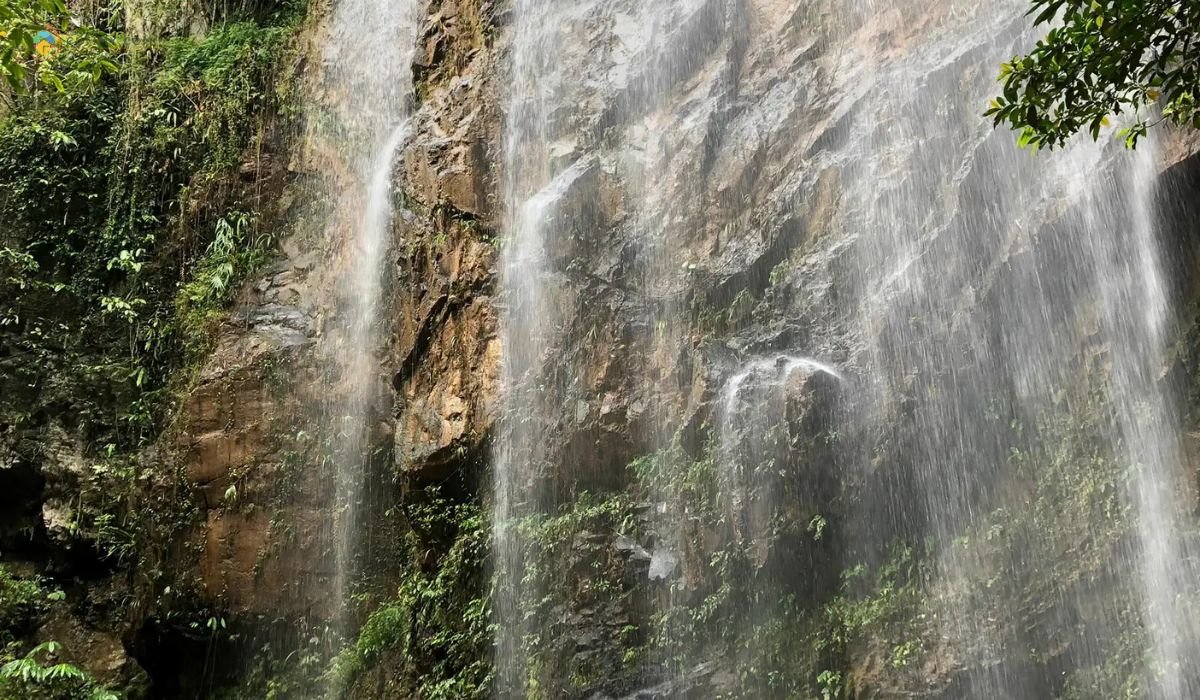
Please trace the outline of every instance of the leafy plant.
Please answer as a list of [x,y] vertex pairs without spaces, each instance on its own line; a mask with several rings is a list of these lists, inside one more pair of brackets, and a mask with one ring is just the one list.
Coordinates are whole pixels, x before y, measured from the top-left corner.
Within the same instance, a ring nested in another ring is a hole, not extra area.
[[110,691],[96,681],[90,674],[74,665],[57,660],[62,647],[56,642],[50,641],[38,645],[21,658],[12,660],[0,667],[0,689],[11,693],[10,697],[20,697],[32,700],[120,700],[118,695]]
[[1148,108],[1162,102],[1161,118],[1182,125],[1200,127],[1197,98],[1200,93],[1200,63],[1196,60],[1200,35],[1200,3],[1176,0],[1033,0],[1029,13],[1037,25],[1051,27],[1030,53],[1014,58],[1000,68],[1003,91],[985,112],[999,124],[1006,124],[1020,132],[1019,142],[1022,146],[1055,148],[1085,129],[1095,140],[1112,117],[1129,117],[1134,123],[1121,131],[1127,145],[1133,148],[1155,120]]
[[[94,25],[82,22],[72,11],[66,0],[0,0],[0,76],[14,92],[25,92],[30,86],[30,78],[34,79],[33,85],[47,87],[59,93],[86,91],[96,85],[104,74],[118,71],[116,60],[122,41],[121,36]],[[60,144],[70,144],[70,138],[59,131]]]
[[2,565],[0,565],[0,648],[15,640],[35,626],[46,611],[47,598],[37,579],[15,577]]
[[820,673],[817,678],[817,682],[821,693],[821,700],[836,700],[843,696],[842,674],[836,671],[826,670]]

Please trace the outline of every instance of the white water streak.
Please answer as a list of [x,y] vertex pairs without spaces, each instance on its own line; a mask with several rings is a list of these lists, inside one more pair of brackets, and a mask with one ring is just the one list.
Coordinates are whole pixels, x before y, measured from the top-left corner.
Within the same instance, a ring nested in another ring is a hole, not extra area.
[[392,235],[392,188],[394,163],[408,137],[413,90],[412,62],[425,5],[418,0],[338,0],[333,10],[321,70],[322,87],[326,95],[325,111],[315,110],[311,119],[316,139],[338,165],[336,188],[330,194],[334,203],[329,232],[338,255],[327,260],[342,275],[337,306],[322,335],[325,360],[338,385],[329,440],[336,487],[329,528],[336,562],[330,594],[337,614],[335,629],[341,635],[350,633],[346,611],[355,570],[366,469],[373,447],[369,437],[374,398],[380,395],[378,351],[382,318],[385,262]]

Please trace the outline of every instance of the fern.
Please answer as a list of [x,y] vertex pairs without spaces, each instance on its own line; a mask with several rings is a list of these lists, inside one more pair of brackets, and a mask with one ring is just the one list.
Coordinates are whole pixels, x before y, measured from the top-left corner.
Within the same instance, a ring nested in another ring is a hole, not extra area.
[[4,688],[2,681],[9,681],[24,689],[31,695],[36,691],[51,697],[81,697],[87,700],[120,700],[119,696],[100,685],[85,671],[71,664],[57,661],[57,657],[62,648],[58,642],[48,641],[35,647],[22,658],[10,661],[0,668],[0,689]]

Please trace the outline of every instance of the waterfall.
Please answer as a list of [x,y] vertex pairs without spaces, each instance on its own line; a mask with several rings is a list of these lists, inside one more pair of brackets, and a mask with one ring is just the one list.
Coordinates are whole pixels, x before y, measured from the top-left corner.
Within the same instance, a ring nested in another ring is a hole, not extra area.
[[[736,616],[707,618],[688,629],[688,651],[657,661],[664,696],[683,688],[711,662],[740,666],[751,698],[779,680],[753,677],[779,660],[759,637],[791,612],[820,615],[827,599],[856,596],[861,571],[886,569],[898,542],[922,564],[902,567],[931,607],[919,622],[966,697],[1016,699],[1088,692],[1086,683],[1127,646],[1154,650],[1142,683],[1152,698],[1183,700],[1200,691],[1186,663],[1200,648],[1190,602],[1197,590],[1178,401],[1165,374],[1174,305],[1158,242],[1156,144],[1148,139],[1136,153],[1081,137],[1061,152],[1029,154],[983,116],[1000,64],[1033,42],[1023,1],[917,0],[793,3],[770,0],[674,0],[631,7],[622,2],[518,0],[514,6],[503,187],[508,232],[502,253],[503,414],[494,459],[496,674],[499,698],[525,696],[531,671],[523,640],[553,634],[526,606],[564,592],[533,589],[520,522],[570,503],[590,475],[559,440],[605,399],[585,379],[588,323],[622,327],[613,364],[627,370],[628,438],[643,455],[662,455],[690,440],[682,460],[715,462],[709,483],[721,503],[715,524],[661,484],[629,483],[652,523],[649,580],[663,637],[683,636],[669,621],[719,594]],[[1053,611],[1017,609],[1027,588],[1054,597]],[[796,38],[790,53],[774,55],[770,36]],[[708,559],[719,549],[736,570],[721,570]],[[789,526],[786,550],[773,544],[780,522]],[[1041,667],[1025,659],[1035,647],[1051,659]],[[828,695],[837,687],[833,673],[820,682]],[[590,433],[584,445],[612,448]],[[1016,625],[1027,612],[1038,624]]]
[[[563,269],[570,261],[555,260],[552,251],[566,238],[595,223],[597,216],[586,203],[603,171],[620,170],[638,196],[628,200],[646,237],[641,241],[647,262],[642,277],[647,308],[646,325],[663,343],[664,352],[679,332],[680,271],[665,236],[655,239],[652,233],[663,221],[650,183],[667,154],[654,149],[654,111],[674,84],[718,38],[725,10],[722,3],[705,0],[675,0],[618,12],[601,0],[561,3],[544,0],[517,0],[514,7],[510,93],[505,129],[503,192],[509,231],[503,251],[501,282],[504,293],[502,382],[504,415],[494,459],[495,583],[493,601],[497,625],[497,695],[503,698],[523,696],[529,671],[522,639],[541,630],[544,621],[529,618],[521,603],[540,599],[547,591],[533,590],[525,575],[528,551],[520,530],[521,519],[552,512],[585,473],[562,469],[563,452],[551,444],[556,423],[594,398],[573,376],[583,369],[571,361],[578,339],[563,331],[570,321],[583,315],[589,300],[569,298]],[[606,119],[620,123],[643,117],[646,121],[621,152],[631,157],[620,164],[585,154],[586,142],[595,140]],[[595,119],[585,95],[594,86],[576,80],[563,65],[595,74],[615,94],[597,123],[582,128],[578,121]],[[597,23],[606,24],[614,43],[607,56],[587,55],[587,35]],[[654,412],[664,417],[655,442],[666,443],[669,407],[655,405]],[[667,561],[672,555],[658,552],[655,562]]]
[[320,69],[320,99],[309,117],[314,142],[329,155],[331,215],[327,236],[331,250],[327,275],[335,281],[336,294],[322,330],[321,351],[330,384],[323,398],[327,421],[325,441],[333,486],[324,537],[330,544],[333,567],[328,589],[315,598],[329,598],[334,614],[333,628],[338,637],[352,633],[349,605],[358,568],[356,557],[365,523],[360,518],[368,466],[373,458],[372,432],[381,410],[380,397],[386,395],[386,381],[380,376],[386,260],[392,239],[392,188],[394,163],[407,138],[413,99],[412,58],[419,32],[424,3],[408,0],[397,4],[379,0],[338,0],[332,11]]
[[1188,614],[1182,595],[1195,590],[1197,575],[1192,552],[1181,535],[1187,512],[1174,494],[1188,492],[1183,480],[1181,427],[1172,398],[1159,383],[1168,343],[1169,302],[1162,272],[1153,210],[1156,144],[1153,138],[1144,140],[1118,185],[1128,199],[1127,212],[1114,211],[1113,202],[1120,202],[1120,192],[1097,192],[1090,201],[1087,216],[1090,231],[1103,231],[1116,222],[1125,222],[1125,236],[1096,236],[1092,248],[1105,328],[1112,338],[1112,374],[1109,386],[1125,460],[1136,470],[1132,478],[1138,538],[1129,562],[1140,568],[1145,614],[1156,659],[1161,665],[1161,683],[1153,696],[1173,700],[1195,697],[1200,688],[1194,676],[1187,677],[1184,670],[1200,648],[1200,629]]
[[[1179,531],[1183,511],[1174,500],[1182,470],[1174,396],[1162,380],[1168,302],[1157,258],[1152,183],[1156,176],[1154,143],[1147,141],[1136,155],[1080,138],[1062,153],[1022,153],[976,113],[995,86],[990,68],[1028,45],[1018,1],[984,8],[945,2],[946,28],[901,61],[871,67],[875,92],[849,140],[852,183],[844,221],[857,235],[855,271],[860,329],[869,350],[866,366],[876,421],[887,421],[886,407],[902,396],[913,408],[909,454],[912,482],[923,504],[918,515],[940,542],[940,567],[946,579],[965,589],[977,586],[993,565],[948,544],[986,520],[991,509],[1014,505],[1042,475],[1015,472],[1028,455],[1053,455],[1082,423],[1093,420],[1117,463],[1137,537],[1102,545],[1115,551],[1106,574],[1141,599],[1143,622],[1160,667],[1152,697],[1183,698],[1196,694],[1180,668],[1195,652],[1195,630],[1180,610],[1181,598],[1195,580]],[[972,697],[1030,697],[1045,692],[1036,677],[1004,670],[971,674]],[[947,635],[986,654],[997,654],[997,634],[966,608],[952,611],[942,623]],[[1116,618],[1096,623],[1070,645],[1068,668],[1104,664]],[[1032,575],[1057,563],[1028,550],[1006,565],[1017,576]],[[1066,607],[1085,617],[1098,615],[1086,590],[1065,593]],[[868,528],[879,547],[895,535],[890,523]],[[961,81],[953,65],[982,65],[979,79]],[[1103,388],[1100,396],[1070,390],[1090,381]],[[863,24],[886,21],[880,9],[863,12]],[[916,6],[897,2],[892,8],[907,21]],[[1079,352],[1090,344],[1108,353],[1102,359]],[[1104,522],[1088,522],[1099,538]]]
[[494,575],[493,606],[497,626],[495,687],[498,698],[524,697],[528,662],[523,650],[524,639],[538,622],[527,619],[521,605],[541,592],[528,590],[524,569],[524,546],[520,533],[520,518],[542,511],[547,494],[546,476],[542,468],[548,456],[546,424],[561,407],[544,377],[558,319],[546,251],[547,237],[552,235],[554,210],[578,168],[570,169],[555,180],[549,129],[555,88],[542,82],[557,51],[561,33],[547,29],[566,19],[556,16],[536,0],[518,0],[514,4],[515,24],[511,64],[512,78],[505,132],[503,192],[509,231],[503,253],[501,277],[506,307],[501,329],[504,352],[501,370],[505,414],[494,461]]

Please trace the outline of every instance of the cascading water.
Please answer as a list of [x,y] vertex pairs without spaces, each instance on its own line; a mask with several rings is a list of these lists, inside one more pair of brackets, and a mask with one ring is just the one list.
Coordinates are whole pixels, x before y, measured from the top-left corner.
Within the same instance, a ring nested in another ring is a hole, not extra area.
[[[1112,659],[1143,642],[1153,658],[1144,693],[1165,700],[1191,698],[1200,690],[1185,662],[1198,652],[1192,562],[1176,400],[1162,376],[1173,314],[1156,242],[1154,144],[1147,141],[1137,154],[1081,141],[1060,153],[1026,154],[982,117],[1000,63],[1030,43],[1024,1],[916,0],[810,4],[773,0],[674,1],[631,7],[625,2],[519,0],[514,7],[511,96],[507,115],[504,192],[511,231],[503,251],[505,417],[495,461],[497,688],[500,698],[524,695],[530,671],[522,639],[551,636],[547,621],[526,614],[523,601],[550,599],[556,591],[530,590],[519,521],[570,500],[587,474],[554,441],[605,399],[587,393],[577,350],[587,336],[573,327],[580,317],[623,325],[622,350],[635,347],[629,402],[639,450],[661,454],[690,439],[688,460],[710,448],[721,513],[715,525],[669,488],[635,485],[656,517],[650,579],[661,582],[656,621],[739,590],[747,598],[733,616],[689,625],[686,651],[662,662],[659,677],[683,677],[731,648],[746,671],[740,690],[755,698],[779,680],[753,677],[781,664],[763,638],[787,615],[862,584],[841,573],[886,568],[899,543],[932,606],[912,626],[935,631],[893,649],[895,667],[926,643],[941,664],[961,668],[960,696],[986,698],[1085,697]],[[614,321],[570,294],[590,274],[615,290]],[[612,257],[585,232],[598,218],[621,251]],[[1055,599],[1053,612],[1018,609],[1027,589]],[[714,573],[709,548],[727,547],[740,568]],[[784,54],[755,37],[772,32],[792,43]],[[1014,661],[1036,648],[1043,662]]]
[[779,355],[774,357],[754,360],[730,379],[721,393],[719,421],[721,492],[729,502],[730,519],[737,539],[752,548],[770,535],[769,522],[778,505],[772,482],[778,459],[791,448],[786,431],[789,385],[795,380],[803,391],[813,391],[810,386],[813,375],[820,374],[838,381],[843,379],[836,369],[812,359]]
[[[856,293],[869,354],[866,365],[881,423],[897,396],[912,410],[907,457],[922,505],[915,514],[937,538],[943,577],[968,590],[988,578],[990,567],[950,543],[988,520],[989,511],[1009,504],[1043,475],[1016,473],[1026,456],[1052,454],[1067,438],[1055,425],[1083,423],[1095,407],[1069,388],[1092,380],[1104,387],[1097,422],[1114,459],[1127,466],[1114,485],[1126,484],[1136,538],[1099,545],[1113,548],[1107,574],[1140,598],[1160,677],[1150,682],[1152,697],[1183,698],[1195,695],[1179,666],[1196,648],[1189,616],[1174,617],[1191,575],[1180,535],[1173,482],[1181,472],[1173,399],[1160,384],[1167,302],[1156,258],[1149,183],[1155,176],[1152,143],[1135,156],[1080,142],[1061,153],[1031,156],[1012,147],[1009,134],[993,132],[977,109],[996,88],[989,69],[1024,46],[1020,2],[985,8],[955,1],[939,6],[947,25],[926,45],[909,51],[903,60],[872,67],[876,92],[848,140],[851,181],[844,225],[856,232]],[[982,670],[971,675],[971,697],[1032,697],[1047,692],[1047,681],[1016,670]],[[1104,628],[1115,618],[1061,634],[1070,642],[1068,668],[1102,665],[1116,640]],[[941,621],[952,639],[997,654],[998,632],[960,608]],[[1055,565],[1028,550],[1004,565],[1019,577]],[[1095,616],[1086,589],[1064,594],[1081,617]],[[899,2],[891,7],[904,22],[929,9]],[[1077,350],[1091,343],[1106,350],[1100,365]],[[884,14],[874,7],[861,15],[867,29]],[[1054,223],[1043,232],[1026,228],[1037,217]],[[895,533],[876,530],[873,538],[881,545]],[[981,261],[999,258],[1001,266],[988,268]],[[1099,534],[1102,523],[1088,523]]]
[[[562,63],[595,71],[616,93],[606,118],[620,122],[651,112],[675,82],[688,71],[722,26],[723,5],[702,0],[679,0],[618,12],[601,0],[561,3],[544,0],[517,0],[514,9],[511,93],[506,121],[504,197],[511,230],[503,251],[502,286],[505,290],[503,386],[505,414],[494,463],[495,533],[494,605],[497,623],[497,694],[504,698],[522,695],[528,681],[528,659],[522,642],[545,621],[529,618],[521,608],[522,601],[537,600],[546,592],[532,589],[525,575],[528,551],[520,533],[520,520],[548,512],[584,474],[565,472],[552,462],[571,458],[550,444],[556,423],[593,399],[572,375],[580,371],[567,358],[574,341],[564,328],[590,300],[567,297],[564,264],[551,254],[560,241],[593,224],[594,214],[579,202],[603,171],[619,168],[630,181],[653,179],[658,160],[669,156],[653,149],[654,124],[650,121],[625,151],[641,162],[620,165],[582,154],[582,142],[594,141],[600,125],[581,126],[574,112],[587,113],[586,83],[563,83]],[[661,338],[674,337],[678,297],[678,266],[663,242],[646,239],[644,248],[650,261],[645,279],[649,307],[658,309],[644,320]],[[582,38],[601,24],[618,39],[604,58],[580,54],[588,45]],[[638,190],[648,204],[630,206],[648,214],[638,225],[650,235],[661,212],[651,206],[650,186]]]
[[[1190,492],[1183,480],[1181,431],[1172,396],[1161,386],[1169,315],[1169,301],[1161,269],[1153,208],[1156,143],[1147,138],[1124,169],[1125,177],[1090,196],[1085,216],[1086,227],[1095,237],[1091,244],[1094,272],[1099,282],[1103,324],[1110,338],[1112,367],[1108,385],[1122,457],[1130,465],[1137,538],[1128,559],[1140,569],[1146,624],[1160,675],[1151,696],[1174,700],[1195,697],[1200,687],[1195,675],[1187,676],[1188,663],[1200,649],[1200,630],[1184,596],[1196,593],[1195,554],[1183,539],[1182,529],[1187,517],[1177,494]],[[1124,223],[1123,235],[1095,236],[1095,232],[1104,231],[1115,222]],[[1120,206],[1122,191],[1127,199],[1124,212]]]
[[547,353],[554,342],[558,319],[546,251],[554,209],[573,175],[566,173],[553,182],[555,165],[549,152],[549,119],[556,87],[541,82],[556,53],[560,35],[544,29],[560,21],[536,0],[518,0],[514,6],[515,19],[512,65],[512,90],[506,124],[504,194],[510,232],[503,254],[502,284],[506,291],[506,309],[501,331],[504,347],[502,375],[506,421],[497,444],[494,468],[494,577],[493,604],[496,623],[495,691],[498,698],[524,697],[527,674],[523,643],[539,621],[528,620],[520,606],[539,592],[526,589],[524,552],[519,519],[543,511],[547,488],[541,468],[547,458],[546,425],[558,409],[553,392],[546,384]]
[[347,291],[348,315],[338,351],[339,371],[347,384],[345,396],[336,414],[334,452],[336,469],[336,564],[333,595],[336,601],[346,601],[348,579],[354,572],[353,564],[360,526],[359,510],[364,497],[363,488],[367,473],[366,466],[371,459],[369,437],[373,398],[378,396],[378,357],[383,261],[386,254],[392,216],[391,186],[393,161],[408,132],[408,124],[401,121],[379,146],[375,159],[369,170],[362,218],[355,238],[353,269]]
[[329,240],[332,248],[330,276],[337,279],[337,299],[323,329],[322,355],[335,389],[326,395],[329,433],[326,438],[334,486],[325,536],[330,545],[334,568],[327,595],[335,612],[334,630],[339,636],[350,632],[346,611],[356,570],[355,558],[362,527],[359,516],[364,496],[366,469],[372,457],[371,431],[386,385],[379,375],[385,262],[392,234],[392,186],[394,162],[406,139],[413,97],[412,58],[419,32],[423,4],[410,0],[396,4],[380,0],[337,0],[333,11],[322,64],[321,83],[324,111],[314,110],[310,120],[318,147],[329,151],[334,185],[329,195],[332,205]]
[[[781,509],[805,498],[796,492],[815,491],[812,479],[790,473],[789,464],[810,462],[821,457],[799,445],[819,442],[816,437],[830,421],[831,402],[844,378],[835,368],[808,358],[779,355],[751,360],[727,381],[721,392],[718,413],[718,484],[730,538],[752,569],[763,570],[773,553]],[[736,629],[717,634],[717,638],[740,639],[735,662],[746,668],[769,668],[771,651],[745,631],[772,626],[781,615],[781,592],[770,577],[762,577],[747,585],[747,598],[752,602]],[[820,540],[827,525],[818,513],[806,523],[806,530],[813,539]]]

